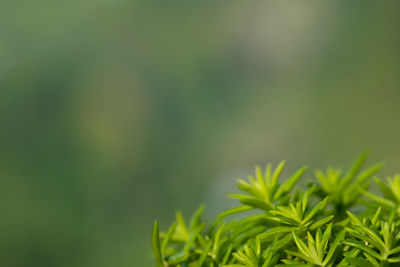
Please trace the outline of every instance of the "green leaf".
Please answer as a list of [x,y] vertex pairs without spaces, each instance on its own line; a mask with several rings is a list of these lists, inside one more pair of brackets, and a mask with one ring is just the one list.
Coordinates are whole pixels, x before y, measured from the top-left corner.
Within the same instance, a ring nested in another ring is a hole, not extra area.
[[333,256],[339,243],[340,242],[344,239],[345,235],[345,232],[341,232],[336,238],[330,246],[330,248],[323,262],[324,265],[326,265],[332,260],[334,260]]
[[165,254],[167,247],[171,238],[175,231],[176,226],[176,222],[175,221],[169,229],[163,240],[162,245],[161,251],[163,255],[164,254]]
[[304,242],[292,231],[293,240],[294,240],[297,246],[302,254],[308,257],[310,257],[310,253],[311,254],[308,248]]
[[392,202],[383,198],[377,196],[371,193],[366,191],[361,188],[358,188],[359,191],[364,195],[374,201],[380,204],[381,205],[392,208],[396,207],[394,206],[396,205]]
[[158,221],[155,221],[153,226],[152,241],[152,247],[154,256],[158,267],[162,267],[164,266],[162,258],[161,250],[160,246],[159,231],[159,226]]
[[202,252],[199,259],[197,263],[197,267],[202,267],[203,263],[204,263],[209,251],[210,251],[210,250],[212,243],[213,242],[209,241]]
[[382,260],[381,256],[376,252],[364,244],[360,242],[352,240],[347,240],[349,241],[343,241],[343,243],[348,245],[362,250],[366,252],[371,255],[380,260]]
[[314,230],[322,226],[331,221],[334,217],[334,215],[329,215],[331,216],[328,216],[315,222],[310,226],[310,230]]
[[287,180],[282,185],[277,191],[275,195],[275,199],[277,199],[282,195],[285,193],[287,193],[292,190],[292,189],[295,184],[300,178],[303,175],[307,168],[307,166],[305,166],[300,169]]
[[349,258],[345,258],[345,260],[346,262],[355,266],[366,267],[374,267],[374,265],[368,261],[363,258],[359,257],[347,257]]
[[382,181],[377,177],[374,177],[374,180],[375,182],[379,187],[381,191],[384,195],[387,198],[393,201],[397,200],[396,199],[396,197],[394,196],[392,191],[390,187],[388,186]]
[[191,247],[195,241],[198,235],[202,229],[203,229],[204,225],[199,225],[191,232],[187,241],[184,246],[183,251],[184,252],[188,252]]
[[185,262],[189,257],[190,254],[187,252],[181,252],[176,254],[175,254],[171,256],[168,260],[168,266],[172,266],[177,264]]
[[341,186],[343,188],[348,185],[355,176],[359,171],[366,160],[368,154],[369,153],[365,152],[364,153],[360,155],[351,168],[345,177],[342,181]]
[[313,207],[312,209],[303,220],[303,223],[305,223],[312,219],[315,216],[325,207],[328,201],[329,197],[326,197],[325,199]]
[[204,211],[205,207],[205,206],[203,203],[195,212],[192,216],[190,222],[190,230],[192,230],[196,228],[197,226],[201,224],[201,217]]
[[276,168],[272,177],[271,184],[273,185],[277,183],[280,175],[282,171],[284,166],[285,166],[285,161],[281,161],[277,167]]

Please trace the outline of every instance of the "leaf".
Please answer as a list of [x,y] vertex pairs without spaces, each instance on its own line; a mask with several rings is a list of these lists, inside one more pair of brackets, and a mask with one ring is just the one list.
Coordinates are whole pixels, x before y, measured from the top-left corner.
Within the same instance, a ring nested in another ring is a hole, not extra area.
[[347,174],[343,179],[341,184],[341,188],[343,188],[348,185],[355,176],[359,171],[366,160],[368,154],[369,153],[365,152],[364,153],[360,155],[351,168]]
[[310,220],[322,210],[326,205],[328,201],[329,197],[326,197],[325,199],[313,207],[312,209],[303,220],[303,223],[305,223],[309,221]]
[[371,255],[380,260],[382,260],[381,256],[370,248],[364,244],[360,242],[352,240],[353,241],[348,240],[350,241],[343,241],[343,243],[348,245],[362,250],[366,252]]
[[383,198],[377,196],[371,193],[366,191],[361,188],[358,188],[359,191],[364,195],[374,201],[378,203],[387,207],[394,208],[395,206],[396,205],[392,202]]
[[201,224],[201,217],[204,211],[205,207],[205,205],[203,204],[199,206],[199,207],[192,216],[190,222],[190,230],[192,230],[196,228],[197,226]]
[[333,256],[339,243],[340,242],[344,239],[345,235],[345,232],[341,232],[336,238],[330,246],[330,248],[323,262],[324,265],[326,265],[332,260],[334,260]]
[[179,252],[179,253],[172,255],[168,260],[168,266],[172,266],[186,261],[189,257],[189,253],[187,252]]
[[197,226],[190,234],[189,237],[184,246],[183,251],[184,252],[188,252],[190,248],[193,244],[195,241],[197,236],[203,228],[205,226],[203,225],[205,224]]
[[202,252],[199,259],[197,263],[197,267],[202,267],[203,264],[206,258],[208,253],[210,250],[212,243],[213,242],[209,241]]
[[310,252],[308,248],[304,242],[293,232],[295,231],[292,231],[293,238],[295,242],[301,253],[305,256],[310,257]]
[[382,181],[377,177],[374,177],[374,180],[379,187],[381,191],[384,195],[387,198],[395,202],[396,198],[393,194],[390,187],[388,186]]
[[360,257],[347,257],[349,258],[345,258],[345,261],[356,266],[365,267],[373,267],[375,266],[366,260]]
[[314,230],[331,221],[334,217],[334,215],[329,215],[331,216],[328,216],[315,222],[310,226],[310,230]]
[[300,178],[303,175],[307,168],[307,166],[305,166],[300,169],[286,181],[282,184],[282,185],[277,191],[275,195],[275,199],[278,199],[281,195],[290,191],[292,191],[291,190],[295,184]]
[[230,244],[228,249],[225,254],[221,262],[222,266],[223,265],[227,262],[232,250],[232,244]]
[[155,221],[153,226],[152,241],[152,247],[154,256],[158,267],[162,267],[164,266],[162,258],[161,250],[160,246],[159,231],[159,226],[158,221]]
[[285,165],[285,161],[281,161],[277,167],[276,168],[272,177],[271,182],[272,185],[276,184],[278,180],[283,168]]
[[175,221],[169,229],[163,240],[162,245],[161,251],[163,255],[164,254],[165,254],[168,244],[171,238],[175,231],[176,226],[176,222]]
[[189,233],[189,231],[186,225],[186,223],[184,219],[181,211],[177,211],[176,214],[177,227],[177,231],[179,231],[186,237],[188,237]]
[[289,233],[296,229],[295,227],[278,226],[268,230],[268,231],[259,235],[258,236],[261,242],[271,241],[281,234]]

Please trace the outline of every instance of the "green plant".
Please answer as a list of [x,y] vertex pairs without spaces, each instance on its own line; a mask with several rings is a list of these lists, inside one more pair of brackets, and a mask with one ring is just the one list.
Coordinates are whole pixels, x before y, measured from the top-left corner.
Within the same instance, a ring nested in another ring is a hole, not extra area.
[[[329,169],[324,173],[320,171],[315,172],[317,183],[311,183],[303,190],[294,188],[306,170],[304,166],[282,183],[278,181],[285,163],[281,162],[273,171],[269,163],[264,174],[258,166],[254,176],[249,176],[248,181],[238,179],[238,188],[244,193],[229,195],[240,201],[241,205],[223,212],[210,222],[206,222],[201,218],[205,206],[200,206],[187,223],[179,211],[176,215],[176,220],[166,232],[159,233],[158,221],[154,223],[152,244],[157,267],[246,267],[297,266],[400,266],[400,175],[388,179],[388,185],[377,177],[373,177],[384,195],[378,196],[368,191],[370,178],[382,167],[381,163],[361,171],[366,159],[366,154],[362,154],[345,175],[339,169]],[[232,216],[241,212],[242,216]]]

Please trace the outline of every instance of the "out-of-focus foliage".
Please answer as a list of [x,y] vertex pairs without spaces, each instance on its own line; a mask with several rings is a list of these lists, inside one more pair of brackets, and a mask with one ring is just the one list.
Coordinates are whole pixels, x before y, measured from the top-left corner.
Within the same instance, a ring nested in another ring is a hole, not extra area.
[[218,196],[231,191],[232,178],[246,174],[250,167],[285,159],[293,165],[309,162],[309,167],[346,164],[357,152],[370,148],[375,158],[386,158],[386,171],[395,170],[399,160],[400,64],[399,2],[381,4],[376,1],[363,1],[362,5],[348,1],[323,2],[281,1],[250,4],[242,1],[198,2],[129,1],[125,0],[13,1],[0,1],[0,212],[0,265],[13,267],[38,266],[97,266],[151,266],[152,258],[149,234],[154,218],[170,223],[174,209],[179,207],[186,216],[200,201],[207,204],[206,217],[211,217],[233,204]]

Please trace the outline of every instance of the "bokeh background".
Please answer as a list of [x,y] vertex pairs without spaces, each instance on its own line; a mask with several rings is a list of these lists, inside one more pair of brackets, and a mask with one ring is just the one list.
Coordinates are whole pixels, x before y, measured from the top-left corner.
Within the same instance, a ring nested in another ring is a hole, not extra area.
[[313,169],[330,165],[348,167],[356,156],[367,148],[371,151],[370,162],[386,160],[383,176],[400,170],[400,59],[399,2],[361,1],[265,1],[252,3],[245,1],[180,1],[77,0],[61,1],[39,0],[35,1],[1,1],[0,9],[0,265],[9,267],[46,266],[74,267],[153,266],[150,245],[150,236],[153,220],[159,219],[163,230],[171,223],[176,209],[181,209],[187,217],[201,202],[206,204],[208,218],[234,204],[223,195],[234,188],[235,179],[252,172],[254,166],[287,159],[287,173],[306,163],[310,166],[307,176],[312,177]]

